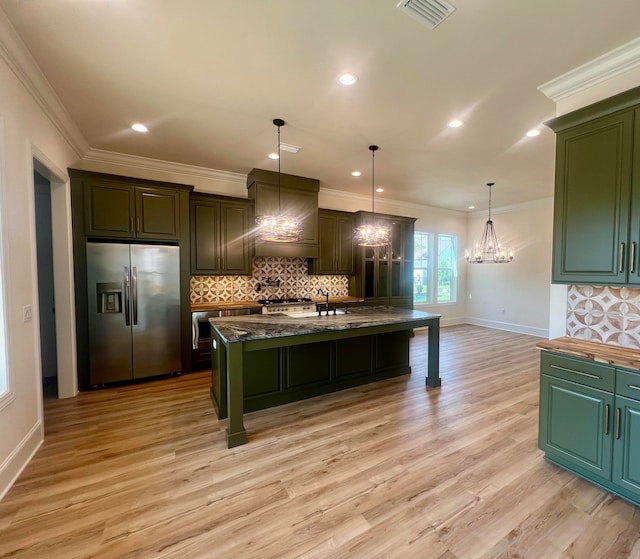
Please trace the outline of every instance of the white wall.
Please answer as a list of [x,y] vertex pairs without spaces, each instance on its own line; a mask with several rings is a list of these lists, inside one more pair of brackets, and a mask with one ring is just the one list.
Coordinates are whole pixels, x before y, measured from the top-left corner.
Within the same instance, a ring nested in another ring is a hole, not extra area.
[[[552,197],[529,203],[492,211],[492,218],[500,243],[515,249],[515,259],[507,264],[467,264],[467,323],[524,333],[548,338],[550,284],[551,275],[552,219],[553,202]],[[471,247],[474,240],[480,237],[487,218],[487,213],[477,212],[469,216],[467,246]]]
[[[0,57],[0,114],[2,139],[0,147],[3,151],[0,157],[3,198],[2,216],[5,266],[6,316],[8,339],[7,350],[10,381],[11,399],[0,411],[0,497],[4,494],[43,439],[41,383],[35,242],[35,217],[33,183],[33,158],[36,153],[57,169],[65,169],[77,159],[78,155],[22,85],[4,59]],[[33,320],[23,324],[22,313],[25,305],[32,306]],[[62,211],[68,216],[70,209],[68,202]],[[66,324],[66,330],[73,329],[73,324]]]

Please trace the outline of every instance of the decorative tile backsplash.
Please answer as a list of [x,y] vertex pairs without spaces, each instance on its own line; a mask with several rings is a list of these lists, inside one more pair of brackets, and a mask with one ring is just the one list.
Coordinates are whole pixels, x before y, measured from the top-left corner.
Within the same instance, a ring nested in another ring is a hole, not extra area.
[[[338,275],[308,275],[307,260],[302,258],[268,257],[254,257],[253,262],[252,276],[192,276],[190,284],[190,298],[192,304],[201,303],[243,301],[269,298],[315,297],[319,288],[329,291],[331,296],[348,296],[348,276]],[[279,287],[266,287],[267,280],[279,280]],[[255,290],[259,283],[262,284],[260,291]]]
[[636,348],[640,348],[640,289],[624,287],[596,286],[583,286],[573,285],[569,287],[567,298],[567,335],[576,338],[615,345]]

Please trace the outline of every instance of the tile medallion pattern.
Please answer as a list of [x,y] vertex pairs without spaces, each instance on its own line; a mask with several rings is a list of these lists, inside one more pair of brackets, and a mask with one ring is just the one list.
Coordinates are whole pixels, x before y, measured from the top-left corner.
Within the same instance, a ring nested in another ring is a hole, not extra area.
[[567,336],[592,341],[627,347],[640,348],[640,289],[624,287],[596,286],[583,286],[573,285],[569,287],[567,299]]
[[[332,296],[348,296],[348,276],[308,275],[307,260],[302,258],[268,257],[254,257],[252,276],[192,276],[190,283],[190,295],[191,303],[208,303],[224,301],[230,301],[255,300],[267,298],[312,297],[316,295],[318,288],[328,289]],[[279,286],[265,287],[268,280],[279,280]],[[260,291],[256,290],[259,283],[261,286]]]

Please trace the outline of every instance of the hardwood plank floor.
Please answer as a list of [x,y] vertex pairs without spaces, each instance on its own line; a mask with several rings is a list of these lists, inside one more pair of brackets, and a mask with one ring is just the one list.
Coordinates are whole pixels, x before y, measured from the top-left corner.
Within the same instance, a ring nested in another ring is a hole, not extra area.
[[413,374],[246,415],[249,444],[228,450],[225,445],[225,421],[218,422],[209,400],[209,372],[80,394],[71,400],[45,399],[45,443],[0,505],[0,557],[41,558],[281,558],[519,558],[640,558],[640,509],[544,461],[537,445],[539,338],[466,325],[444,328],[441,333],[441,389],[426,390],[426,331],[417,331],[411,347]]

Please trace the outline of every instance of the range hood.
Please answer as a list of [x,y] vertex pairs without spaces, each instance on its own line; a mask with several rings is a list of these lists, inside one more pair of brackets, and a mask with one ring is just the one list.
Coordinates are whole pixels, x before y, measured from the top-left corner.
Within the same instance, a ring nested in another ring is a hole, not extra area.
[[285,212],[295,215],[302,219],[302,238],[300,242],[289,243],[267,242],[256,239],[254,256],[269,256],[315,258],[319,258],[318,219],[318,202],[319,180],[285,174],[280,174],[280,196],[278,196],[278,173],[260,169],[252,169],[247,178],[248,198],[254,202],[254,208],[255,216]]

